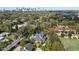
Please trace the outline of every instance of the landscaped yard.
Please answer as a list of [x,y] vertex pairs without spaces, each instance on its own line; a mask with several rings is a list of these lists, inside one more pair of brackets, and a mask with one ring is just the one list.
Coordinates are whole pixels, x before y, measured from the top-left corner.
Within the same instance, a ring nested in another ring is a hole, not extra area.
[[60,38],[61,41],[64,46],[65,50],[68,51],[79,51],[79,39],[68,39]]

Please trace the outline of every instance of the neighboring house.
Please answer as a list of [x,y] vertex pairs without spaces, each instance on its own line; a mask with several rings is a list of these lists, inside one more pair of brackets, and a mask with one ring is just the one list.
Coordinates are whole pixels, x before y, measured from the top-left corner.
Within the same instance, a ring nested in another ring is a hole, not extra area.
[[73,39],[79,39],[79,36],[76,34],[74,34],[70,37]]
[[73,15],[69,13],[64,13],[61,15],[66,16],[68,16],[69,17]]
[[62,36],[61,35],[63,32],[64,36],[65,39],[69,38],[68,36],[71,32],[71,39],[78,39],[79,37],[77,33],[76,35],[76,30],[74,28],[73,30],[71,26],[71,28],[67,26],[57,25],[58,26],[54,26],[54,27],[50,29],[53,30],[58,36]]
[[0,37],[0,40],[4,39],[4,37]]
[[79,12],[75,14],[77,15],[75,16],[79,17]]
[[0,34],[0,37],[8,36],[10,33],[8,32],[4,32]]
[[4,37],[9,35],[11,33],[8,32],[4,32],[0,34],[0,40],[4,39]]
[[26,51],[32,51],[34,49],[33,45],[34,44],[28,43],[25,45],[23,50]]
[[[24,22],[24,24],[19,24],[17,25],[18,27],[19,28],[27,26],[27,22]],[[16,29],[16,25],[15,24],[12,28],[12,29]]]
[[68,36],[64,36],[65,40],[66,39],[70,38]]
[[35,22],[41,22],[41,19],[36,19]]
[[67,34],[71,32],[74,33],[76,33],[76,30],[73,29],[68,27],[69,26],[56,25],[58,26],[52,26],[54,27],[50,29],[57,33],[58,36],[61,36],[61,33],[64,33],[65,35],[69,35]]

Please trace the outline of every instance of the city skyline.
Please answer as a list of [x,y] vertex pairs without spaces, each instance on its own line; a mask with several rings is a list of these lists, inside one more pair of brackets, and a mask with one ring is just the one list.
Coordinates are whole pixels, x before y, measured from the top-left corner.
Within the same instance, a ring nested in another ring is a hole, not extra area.
[[[79,7],[23,7],[26,8],[40,8],[42,11],[43,9],[50,10],[79,10]],[[3,9],[8,10],[15,10],[17,8],[24,8],[22,7],[0,7],[0,10],[5,10]]]

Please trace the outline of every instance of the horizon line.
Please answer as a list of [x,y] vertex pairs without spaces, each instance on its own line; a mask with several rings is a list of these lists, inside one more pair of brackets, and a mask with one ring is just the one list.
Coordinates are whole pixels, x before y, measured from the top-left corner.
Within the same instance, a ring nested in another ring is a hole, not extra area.
[[37,8],[49,10],[79,10],[79,7],[0,7],[0,10],[5,10],[3,9],[8,10],[15,10],[17,8]]

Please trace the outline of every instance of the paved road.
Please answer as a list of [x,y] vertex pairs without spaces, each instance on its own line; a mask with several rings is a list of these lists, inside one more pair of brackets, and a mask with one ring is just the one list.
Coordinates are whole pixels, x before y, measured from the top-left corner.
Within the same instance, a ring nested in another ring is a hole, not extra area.
[[[21,39],[19,38],[23,35],[21,35],[10,44],[6,47],[5,47],[3,51],[7,51],[11,49],[11,48],[15,46],[19,43]],[[26,21],[23,25],[22,23],[23,26],[27,26],[28,23]]]
[[20,36],[10,44],[5,48],[4,49],[3,51],[7,51],[11,49],[11,48],[15,46],[20,42],[20,37],[22,36]]

